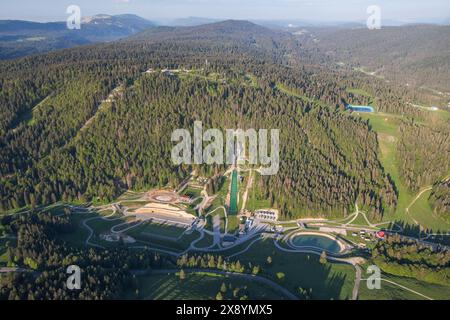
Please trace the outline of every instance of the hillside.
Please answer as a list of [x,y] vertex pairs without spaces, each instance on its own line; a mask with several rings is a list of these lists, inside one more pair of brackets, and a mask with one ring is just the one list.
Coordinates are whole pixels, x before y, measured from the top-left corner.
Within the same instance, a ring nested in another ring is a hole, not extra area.
[[[246,21],[232,20],[198,26],[146,28],[148,22],[137,17],[100,15],[84,19],[86,37],[77,39],[86,45],[0,61],[0,300],[193,299],[241,300],[256,299],[359,300],[370,299],[448,299],[450,292],[450,257],[448,232],[450,228],[450,111],[432,108],[428,99],[443,101],[442,94],[405,85],[400,81],[366,71],[352,53],[362,49],[351,48],[345,59],[329,48],[320,37],[330,36],[329,30],[287,32],[268,28]],[[59,24],[42,25],[14,22],[6,37],[23,37],[15,29],[30,34],[45,33],[49,38],[28,40],[45,44],[52,34],[59,41],[64,34]],[[258,138],[244,141],[245,162],[230,158],[230,131],[239,129]],[[175,162],[178,130],[183,130],[183,155],[192,158],[202,148],[202,160]],[[375,264],[382,272],[382,290],[372,290],[364,278]],[[69,290],[77,273],[83,281],[77,290]],[[270,175],[263,175],[268,166],[279,167]],[[419,57],[423,47],[414,55],[406,49],[407,57]],[[196,129],[197,121],[202,123],[202,138]],[[131,36],[108,42],[119,34]],[[421,56],[432,64],[433,58]]]
[[[336,61],[352,64],[375,76],[382,77],[402,85],[418,88],[423,87],[442,99],[441,104],[450,101],[450,41],[450,26],[422,25],[415,26],[385,27],[380,30],[369,30],[365,28],[343,29],[321,28],[308,28],[308,32],[300,37],[312,47],[316,47],[325,52]],[[442,93],[431,90],[434,89]]]
[[[406,159],[395,163],[395,172],[385,169],[392,159],[380,163],[380,137],[370,121],[344,113],[344,104],[374,103],[377,111],[404,118],[399,123],[437,121],[445,134],[448,123],[425,111],[410,104],[417,97],[415,92],[354,71],[332,67],[332,61],[316,62],[324,57],[303,46],[290,34],[272,30],[244,21],[226,21],[197,27],[153,28],[118,42],[74,49],[0,64],[2,89],[0,99],[2,104],[0,128],[1,189],[3,211],[27,206],[52,203],[58,200],[71,201],[111,201],[127,189],[141,190],[152,187],[175,186],[194,168],[190,166],[174,166],[170,160],[170,133],[176,128],[191,128],[194,121],[201,120],[207,126],[219,128],[280,128],[281,152],[286,158],[280,165],[280,172],[275,176],[257,180],[258,198],[281,210],[283,218],[311,215],[318,216],[344,216],[353,211],[355,203],[367,211],[373,220],[381,220],[385,214],[395,211],[402,181],[411,192],[435,182],[448,166],[446,157],[429,158],[441,148],[449,146],[447,138],[439,133],[433,134],[424,128],[420,144],[430,143],[427,150],[410,145],[420,143],[410,138],[411,132],[402,125],[397,142],[401,143],[392,156]],[[180,71],[171,75],[160,73],[166,67]],[[209,173],[222,168],[201,168]],[[31,75],[28,71],[31,63],[36,71]],[[397,170],[402,177],[394,182]],[[420,159],[420,166],[415,165],[414,159]]]
[[83,17],[81,30],[68,30],[65,22],[40,23],[34,22],[10,20],[6,20],[0,21],[0,59],[7,59],[16,58],[32,54],[48,52],[58,49],[68,48],[80,45],[101,42],[112,41],[129,36],[143,30],[154,26],[153,23],[137,16],[133,15],[119,15],[115,16],[105,15],[98,15],[90,17]]
[[[177,185],[193,168],[174,166],[170,160],[170,132],[176,128],[190,128],[194,120],[202,120],[204,125],[223,129],[236,127],[279,128],[282,141],[281,154],[290,156],[280,163],[280,174],[260,182],[266,194],[286,218],[311,213],[318,216],[342,216],[350,212],[356,202],[367,209],[375,220],[395,206],[396,196],[392,186],[377,160],[377,141],[366,122],[340,112],[342,99],[352,100],[338,74],[308,65],[283,66],[279,61],[289,62],[288,56],[296,59],[296,44],[288,34],[275,32],[247,22],[227,22],[192,28],[160,28],[137,35],[133,40],[61,52],[2,64],[2,100],[9,109],[3,111],[1,145],[1,192],[3,210],[30,205],[47,204],[61,199],[65,201],[112,200],[127,188],[139,190],[153,186]],[[149,68],[164,68],[168,66],[191,69],[194,74],[186,78],[142,73]],[[123,98],[101,107],[102,101],[118,86],[124,86]],[[35,72],[32,76],[26,71],[29,63],[33,63]],[[209,70],[202,70],[206,59],[210,60]],[[245,79],[251,77],[255,80],[245,85]],[[283,92],[276,84],[288,89]],[[61,74],[61,65],[67,66]]]

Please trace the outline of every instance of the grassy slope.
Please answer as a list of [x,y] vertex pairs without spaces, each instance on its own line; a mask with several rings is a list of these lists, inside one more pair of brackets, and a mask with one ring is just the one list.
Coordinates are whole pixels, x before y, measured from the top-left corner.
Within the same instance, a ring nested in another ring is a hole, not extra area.
[[435,229],[448,230],[450,225],[433,216],[432,211],[427,200],[430,193],[424,193],[410,209],[410,215],[406,215],[406,209],[412,202],[416,195],[411,193],[403,183],[399,172],[396,157],[396,144],[399,138],[398,126],[400,121],[398,116],[380,113],[374,114],[358,114],[361,118],[368,119],[373,130],[377,132],[380,148],[380,160],[384,168],[394,181],[399,194],[397,209],[394,215],[386,215],[383,220],[400,220],[413,225],[414,220],[426,227]]
[[395,216],[387,216],[385,220],[391,220],[393,219],[406,220],[409,224],[414,222],[405,216],[405,209],[413,199],[413,195],[409,192],[407,188],[403,183],[401,179],[396,158],[396,147],[399,137],[399,133],[398,128],[400,120],[395,116],[376,113],[378,114],[360,114],[361,118],[368,119],[373,130],[377,132],[380,149],[379,159],[386,172],[389,174],[394,182],[399,194],[398,203]]
[[[366,282],[362,281],[360,286],[359,297],[360,300],[372,300],[376,299],[393,300],[423,300],[427,298],[421,296],[384,281],[381,284],[381,290],[369,290],[367,287]],[[429,297],[433,299],[447,299],[450,295],[450,287],[426,283],[415,279],[383,274],[382,278],[392,281]]]
[[251,188],[250,188],[247,200],[246,207],[247,210],[254,211],[260,209],[266,209],[271,207],[270,202],[270,200],[266,199],[264,199],[260,200],[256,198],[256,193],[258,189],[257,182],[258,181],[260,176],[258,172],[254,172],[253,181]]
[[428,200],[432,191],[430,190],[423,193],[415,202],[409,209],[409,213],[412,218],[421,223],[419,224],[426,226],[434,231],[442,230],[445,231],[450,230],[450,221],[442,218],[433,213],[433,211]]

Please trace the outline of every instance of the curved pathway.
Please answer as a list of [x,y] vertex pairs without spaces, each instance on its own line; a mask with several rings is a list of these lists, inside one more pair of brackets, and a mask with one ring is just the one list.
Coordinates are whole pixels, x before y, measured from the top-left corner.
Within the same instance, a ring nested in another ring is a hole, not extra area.
[[[282,293],[286,297],[291,300],[298,300],[299,298],[288,290],[275,282],[264,277],[256,275],[243,273],[237,273],[233,272],[216,270],[212,269],[183,269],[185,273],[210,273],[220,275],[235,277],[245,279],[251,281],[255,281],[268,286]],[[152,270],[152,274],[161,274],[159,275],[168,274],[175,274],[181,271],[177,269],[163,269],[161,270]]]
[[[352,300],[356,300],[358,296],[359,289],[361,278],[361,270],[358,264],[363,263],[364,259],[359,257],[345,258],[339,258],[331,256],[327,256],[327,261],[334,261],[339,263],[343,263],[352,265],[355,269],[356,273],[355,278],[355,282],[354,287],[352,293]],[[275,246],[280,250],[285,252],[296,253],[307,253],[311,254],[322,255],[318,251],[306,249],[288,249],[281,246],[275,239],[274,242]]]
[[[381,278],[381,281],[383,281],[397,286],[412,293],[416,294],[428,300],[434,300],[434,299],[425,295],[414,290],[409,288],[387,279]],[[366,281],[369,279],[361,279],[361,281]]]

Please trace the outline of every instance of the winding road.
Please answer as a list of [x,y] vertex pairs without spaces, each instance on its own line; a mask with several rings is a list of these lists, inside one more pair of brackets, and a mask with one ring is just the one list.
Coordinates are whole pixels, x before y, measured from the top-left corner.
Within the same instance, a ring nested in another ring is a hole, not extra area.
[[[266,285],[282,293],[286,297],[291,300],[298,300],[298,297],[285,288],[273,281],[263,277],[256,275],[251,274],[230,272],[226,271],[222,271],[211,269],[183,269],[185,273],[207,273],[227,276],[239,278],[248,280],[253,282],[254,281],[258,282],[261,284]],[[159,275],[168,274],[175,274],[181,271],[177,269],[164,269],[162,270],[152,270],[152,274],[161,274]]]

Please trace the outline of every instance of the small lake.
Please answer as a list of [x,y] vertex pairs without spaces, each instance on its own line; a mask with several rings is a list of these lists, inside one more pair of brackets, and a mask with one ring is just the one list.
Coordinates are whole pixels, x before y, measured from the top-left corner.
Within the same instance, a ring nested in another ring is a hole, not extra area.
[[291,244],[296,247],[312,247],[317,248],[328,251],[334,253],[340,253],[340,245],[334,240],[328,237],[319,235],[305,234],[297,234],[291,238]]

